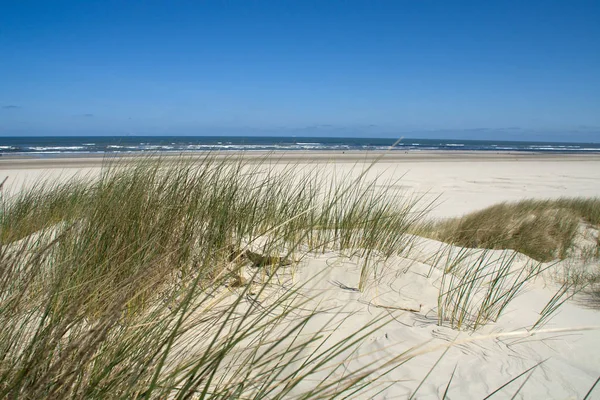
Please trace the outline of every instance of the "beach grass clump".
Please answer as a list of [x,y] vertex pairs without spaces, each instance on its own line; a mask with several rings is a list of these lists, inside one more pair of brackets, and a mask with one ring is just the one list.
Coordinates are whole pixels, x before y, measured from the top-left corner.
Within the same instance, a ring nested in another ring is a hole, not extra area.
[[[452,329],[474,331],[491,322],[496,322],[515,298],[531,283],[546,271],[555,270],[558,263],[545,264],[531,260],[518,260],[519,253],[512,250],[499,250],[458,248],[448,245],[436,255],[435,266],[442,270],[438,299],[438,325],[448,324]],[[534,330],[542,328],[555,314],[563,304],[581,293],[587,293],[589,298],[586,305],[593,305],[596,290],[594,285],[598,277],[587,272],[576,271],[575,267],[569,266],[565,268],[566,276],[561,277],[559,286],[543,308],[539,312],[539,316],[529,329]]]
[[[514,203],[503,203],[489,207],[483,210],[471,213],[461,218],[439,221],[421,229],[419,233],[435,239],[465,247],[495,249],[512,249],[527,255],[536,260],[544,262],[566,258],[576,239],[579,226],[584,224],[596,230],[600,228],[600,198],[562,198],[555,200],[525,200]],[[600,239],[596,239],[596,246],[592,253],[600,254]]]
[[[444,250],[444,254],[438,258],[442,273],[438,299],[438,324],[449,324],[453,329],[464,330],[475,330],[490,322],[495,322],[514,298],[524,289],[525,285],[539,275],[543,270],[540,263],[528,263],[524,265],[517,265],[516,260],[518,253],[512,251],[472,250],[467,248],[455,249],[449,247]],[[546,315],[554,311],[558,308],[548,309]]]
[[[415,238],[405,234],[424,218],[430,207],[418,197],[411,198],[393,190],[378,190],[379,187],[397,187],[398,178],[386,181],[376,180],[362,180],[357,181],[348,174],[339,178],[339,182],[355,182],[350,185],[322,186],[328,188],[323,194],[324,202],[333,205],[314,215],[319,219],[310,222],[320,229],[309,230],[309,243],[314,250],[324,251],[332,249],[342,252],[347,256],[361,258],[361,270],[358,288],[362,292],[371,278],[376,280],[381,274],[380,267],[382,263],[372,260],[385,260],[392,256],[405,253]],[[399,203],[403,205],[400,213],[398,207]]]
[[[7,398],[283,398],[297,390],[302,398],[320,398],[358,391],[379,374],[371,364],[358,371],[341,373],[301,389],[301,383],[312,379],[385,320],[358,328],[354,334],[323,347],[310,347],[327,339],[333,327],[325,324],[315,333],[303,335],[303,329],[317,312],[306,312],[307,297],[298,295],[298,289],[276,277],[292,266],[282,260],[298,260],[313,251],[338,250],[384,259],[404,251],[411,236],[405,234],[414,220],[414,203],[391,203],[390,197],[376,193],[373,184],[364,182],[365,172],[352,180],[334,182],[319,169],[299,173],[293,166],[276,169],[260,162],[252,163],[234,157],[218,158],[211,155],[196,160],[149,158],[128,163],[108,162],[98,179],[53,183],[42,182],[14,195],[3,195],[0,222],[0,322],[6,328],[0,331],[0,397]],[[242,255],[251,252],[273,262],[253,264],[246,282],[240,281]]]
[[2,243],[9,243],[23,238],[45,227],[67,220],[71,220],[76,217],[85,206],[88,195],[89,186],[82,180],[74,178],[62,184],[51,180],[39,180],[32,185],[23,188],[10,198],[10,202],[4,199],[0,215],[1,237]]

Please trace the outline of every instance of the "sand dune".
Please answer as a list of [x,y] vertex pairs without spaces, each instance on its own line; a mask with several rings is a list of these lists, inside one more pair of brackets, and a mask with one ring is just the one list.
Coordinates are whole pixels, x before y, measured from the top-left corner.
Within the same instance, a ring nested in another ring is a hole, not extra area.
[[[309,255],[296,265],[293,277],[283,268],[281,278],[285,286],[302,286],[301,293],[311,300],[307,308],[325,311],[307,327],[307,332],[317,332],[325,322],[338,326],[328,339],[333,342],[380,318],[390,318],[389,323],[371,334],[357,346],[339,356],[316,377],[325,379],[331,368],[337,368],[335,374],[356,370],[367,365],[384,367],[386,361],[399,357],[406,359],[406,363],[385,375],[380,382],[356,398],[399,399],[409,397],[418,388],[418,399],[440,398],[453,374],[449,392],[449,399],[481,398],[536,364],[543,362],[531,375],[519,396],[526,399],[582,398],[600,373],[600,311],[570,300],[535,334],[527,330],[538,320],[540,312],[560,287],[560,283],[552,279],[552,271],[561,265],[550,267],[544,275],[526,285],[497,321],[487,324],[474,332],[454,329],[446,324],[439,325],[437,310],[444,264],[434,258],[444,244],[428,239],[416,239],[413,249],[402,257],[394,257],[378,265],[378,275],[363,292],[357,291],[362,260],[333,252]],[[382,176],[390,180],[402,177],[398,183],[408,196],[423,196],[423,204],[434,201],[438,205],[430,212],[432,217],[453,217],[500,202],[531,198],[555,198],[567,196],[600,196],[600,156],[571,156],[447,154],[387,155],[368,172],[368,177]],[[15,191],[43,177],[66,179],[78,173],[93,177],[100,173],[100,159],[37,160],[3,159],[0,163],[0,180],[8,176],[7,185]],[[360,171],[361,163],[373,159],[359,154],[337,157],[332,154],[283,155],[276,163],[297,163],[297,168],[303,168],[315,161],[328,164],[331,172],[337,175]],[[537,262],[517,253],[512,268],[522,269]],[[497,397],[508,398],[518,389],[520,383],[514,383]],[[490,253],[490,257],[503,257],[507,252],[498,250]],[[311,383],[304,382],[297,388],[299,392]],[[267,296],[256,301],[269,301]]]

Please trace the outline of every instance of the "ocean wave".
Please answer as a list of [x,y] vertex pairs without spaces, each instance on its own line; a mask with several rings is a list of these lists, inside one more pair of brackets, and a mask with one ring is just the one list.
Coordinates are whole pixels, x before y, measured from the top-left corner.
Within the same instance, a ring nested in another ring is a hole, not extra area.
[[58,151],[58,152],[83,150],[85,148],[82,146],[46,146],[48,147],[42,146],[32,146],[26,148],[32,151],[52,152],[54,152]]

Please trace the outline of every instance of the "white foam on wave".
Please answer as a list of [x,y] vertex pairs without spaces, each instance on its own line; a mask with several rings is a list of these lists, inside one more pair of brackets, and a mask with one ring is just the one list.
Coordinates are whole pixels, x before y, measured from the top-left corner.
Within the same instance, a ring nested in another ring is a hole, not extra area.
[[46,146],[48,147],[40,146],[33,146],[31,147],[27,147],[27,149],[35,151],[52,152],[58,152],[71,151],[82,150],[85,148],[82,146]]

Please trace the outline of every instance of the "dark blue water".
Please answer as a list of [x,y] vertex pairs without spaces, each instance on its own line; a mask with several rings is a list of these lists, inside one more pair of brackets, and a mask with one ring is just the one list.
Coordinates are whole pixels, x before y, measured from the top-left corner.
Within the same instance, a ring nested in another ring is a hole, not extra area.
[[[189,137],[162,136],[88,137],[0,137],[0,154],[34,154],[43,155],[103,153],[164,152],[188,152],[212,150],[283,151],[313,150],[336,151],[365,150],[386,150],[397,140],[374,138],[326,138],[304,137]],[[497,152],[501,151],[559,153],[583,153],[600,152],[600,143],[570,143],[494,141],[421,139],[404,139],[391,151],[419,151],[432,150],[455,151],[484,151]]]

